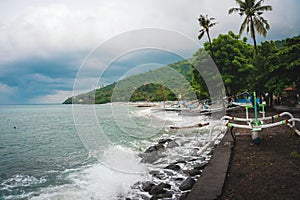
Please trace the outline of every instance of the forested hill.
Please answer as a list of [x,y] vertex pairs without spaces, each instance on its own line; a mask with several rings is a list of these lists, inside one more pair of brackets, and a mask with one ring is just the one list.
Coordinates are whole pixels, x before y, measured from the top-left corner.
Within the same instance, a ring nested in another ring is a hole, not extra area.
[[197,71],[191,66],[197,66],[206,63],[208,53],[214,52],[214,60],[222,76],[226,90],[226,94],[230,96],[246,91],[255,91],[259,94],[269,93],[270,94],[281,95],[284,88],[291,87],[300,88],[300,78],[299,74],[300,64],[300,35],[280,41],[265,41],[258,46],[258,50],[259,54],[255,56],[253,46],[247,43],[247,38],[238,39],[240,38],[231,31],[227,34],[221,34],[212,40],[212,49],[206,41],[203,49],[199,49],[189,60],[185,60],[151,71],[129,77],[99,89],[73,97],[68,98],[64,103],[67,104],[75,103],[86,104],[97,104],[106,103],[114,101],[154,101],[175,100],[180,97],[186,100],[195,98],[194,93],[199,98],[209,98],[206,86],[202,78]]
[[[121,102],[124,101],[153,101],[176,100],[179,94],[187,97],[192,90],[187,86],[192,82],[193,76],[193,68],[189,60],[183,60],[164,67],[128,77],[124,79],[114,83],[90,92],[73,97],[68,98],[64,103],[65,104],[77,103],[84,104],[92,104],[94,103],[99,104],[111,102],[112,100]],[[182,88],[182,86],[186,86],[186,88]],[[130,94],[130,96],[126,95]]]

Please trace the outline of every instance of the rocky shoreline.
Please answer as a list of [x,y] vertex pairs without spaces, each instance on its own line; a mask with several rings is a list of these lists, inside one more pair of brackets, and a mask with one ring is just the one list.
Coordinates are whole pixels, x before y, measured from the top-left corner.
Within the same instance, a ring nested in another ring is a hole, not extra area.
[[[211,159],[213,152],[213,146],[206,149],[199,156],[199,151],[207,142],[207,138],[206,140],[198,136],[194,137],[182,137],[174,136],[160,139],[154,144],[147,148],[144,152],[139,154],[142,163],[144,163],[149,169],[149,180],[142,182],[138,182],[131,187],[132,191],[127,195],[126,200],[136,200],[141,199],[145,200],[164,199],[178,199],[182,200],[186,199],[188,195],[210,159]],[[217,145],[224,135],[224,131],[222,132],[218,138],[213,144]],[[172,152],[176,152],[177,154],[172,156]],[[206,134],[209,132],[207,126]],[[205,134],[201,133],[200,136]]]

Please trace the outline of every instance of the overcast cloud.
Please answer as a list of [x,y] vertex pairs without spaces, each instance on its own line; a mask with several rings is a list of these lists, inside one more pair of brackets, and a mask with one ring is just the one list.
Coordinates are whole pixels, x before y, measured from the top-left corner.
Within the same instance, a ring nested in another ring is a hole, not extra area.
[[[198,27],[197,18],[200,14],[207,14],[211,17],[215,17],[218,24],[210,30],[213,38],[222,33],[226,33],[230,30],[238,32],[242,19],[236,14],[228,15],[228,9],[236,6],[234,0],[148,0],[112,0],[108,1],[86,0],[5,0],[0,2],[0,104],[11,103],[46,103],[61,102],[67,97],[72,95],[73,85],[77,71],[90,51],[100,44],[122,33],[142,28],[155,28],[172,30],[185,35],[201,45],[206,39],[197,42]],[[264,17],[269,20],[271,28],[266,38],[258,38],[259,42],[265,40],[278,40],[299,35],[300,29],[299,20],[300,0],[269,0],[264,3],[273,6],[273,11],[264,13]],[[111,73],[111,78],[108,73],[102,83],[110,83],[122,76]],[[177,45],[184,50],[187,56],[191,56],[194,50],[183,45]],[[126,66],[129,71],[132,62],[128,59],[122,63],[118,63],[118,67]],[[102,56],[108,55],[119,46],[115,46],[104,52]],[[177,59],[161,57],[161,63],[168,61],[173,62]],[[97,84],[86,86],[82,91],[94,88]],[[93,74],[90,78],[94,80],[97,75]],[[97,63],[95,67],[103,67]]]

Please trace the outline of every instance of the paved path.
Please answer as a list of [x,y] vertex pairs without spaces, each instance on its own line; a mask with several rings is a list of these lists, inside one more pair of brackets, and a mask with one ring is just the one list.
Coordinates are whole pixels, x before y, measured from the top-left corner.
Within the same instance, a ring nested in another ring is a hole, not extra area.
[[214,151],[213,156],[209,162],[209,163],[205,168],[202,174],[195,184],[187,198],[189,200],[210,200],[215,199],[222,194],[222,190],[224,183],[227,171],[229,164],[231,154],[231,150],[233,146],[233,139],[230,133],[229,129],[228,129],[220,144],[216,147]]

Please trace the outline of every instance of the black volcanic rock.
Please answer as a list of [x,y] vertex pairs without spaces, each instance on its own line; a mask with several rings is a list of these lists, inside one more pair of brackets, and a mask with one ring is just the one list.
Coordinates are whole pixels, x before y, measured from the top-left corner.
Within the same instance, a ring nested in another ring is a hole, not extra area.
[[181,169],[179,165],[173,164],[171,164],[166,167],[164,168],[167,169],[174,170],[175,171],[179,171]]
[[189,171],[189,175],[192,176],[200,175],[201,173],[201,171],[200,170],[196,170],[194,169]]
[[160,144],[163,144],[168,143],[172,141],[173,140],[168,138],[166,139],[161,139],[157,142]]
[[172,148],[177,147],[180,145],[178,143],[174,141],[170,141],[167,145],[168,148]]
[[154,183],[148,181],[142,184],[142,189],[146,192],[150,192],[151,190],[155,185]]
[[154,195],[162,194],[166,192],[166,191],[162,186],[158,185],[157,186],[153,186],[151,190],[150,189],[149,194]]
[[187,178],[187,179],[183,181],[179,187],[180,190],[183,191],[184,191],[192,189],[192,188],[194,185],[196,181],[192,178],[190,177]]
[[196,164],[194,167],[195,170],[203,170],[208,163],[209,162],[204,162],[202,163]]

